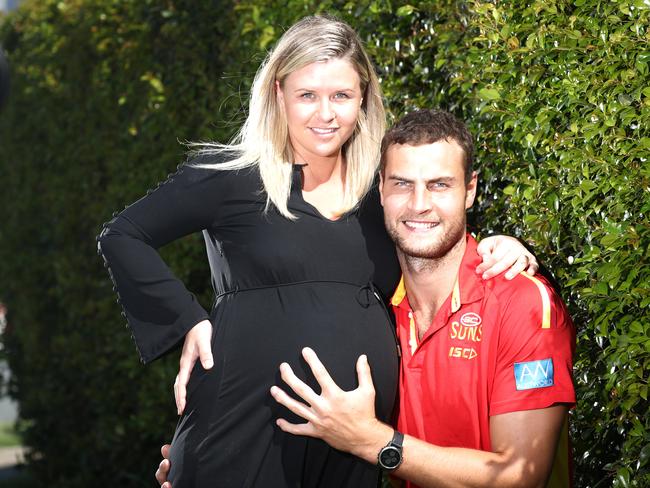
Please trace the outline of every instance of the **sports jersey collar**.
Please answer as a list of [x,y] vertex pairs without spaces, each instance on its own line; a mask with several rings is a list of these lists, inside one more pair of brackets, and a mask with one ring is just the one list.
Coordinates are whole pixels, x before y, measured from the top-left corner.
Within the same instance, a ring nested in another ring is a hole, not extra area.
[[[466,235],[467,243],[466,248],[452,292],[451,297],[451,313],[457,312],[460,308],[462,304],[471,303],[481,299],[484,295],[484,283],[482,279],[475,271],[476,267],[481,263],[482,259],[477,253],[477,241],[469,234]],[[391,304],[396,307],[410,310],[403,277],[403,274],[399,283],[391,299]]]

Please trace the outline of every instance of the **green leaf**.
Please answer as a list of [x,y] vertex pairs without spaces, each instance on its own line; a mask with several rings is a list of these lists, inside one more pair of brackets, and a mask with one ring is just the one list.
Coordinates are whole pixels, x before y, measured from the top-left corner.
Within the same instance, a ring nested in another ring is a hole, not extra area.
[[402,6],[397,9],[396,14],[399,17],[405,17],[410,16],[413,12],[417,10],[416,7],[407,4]]
[[486,100],[492,101],[493,100],[498,100],[502,97],[500,93],[497,89],[493,88],[484,88],[479,90],[478,94],[481,99]]

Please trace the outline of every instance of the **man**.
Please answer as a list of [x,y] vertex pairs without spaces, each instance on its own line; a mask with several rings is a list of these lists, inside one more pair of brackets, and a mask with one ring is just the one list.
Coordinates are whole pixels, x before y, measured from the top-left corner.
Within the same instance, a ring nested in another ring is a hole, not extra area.
[[[418,111],[407,116],[388,132],[382,144],[381,191],[386,227],[396,244],[404,281],[392,298],[402,351],[398,430],[406,434],[402,446],[392,446],[383,452],[385,468],[419,486],[547,486],[555,460],[566,462],[563,471],[559,466],[550,481],[556,486],[569,484],[567,452],[556,448],[561,437],[565,444],[567,410],[575,401],[571,377],[574,330],[563,304],[546,281],[523,274],[511,281],[498,277],[486,282],[479,279],[473,271],[477,263],[474,239],[466,235],[465,211],[473,204],[478,179],[472,169],[473,143],[465,126],[449,114],[437,111]],[[320,437],[333,446],[377,464],[379,453],[394,440],[394,429],[374,418],[372,378],[364,356],[358,361],[359,389],[343,393],[332,381],[312,350],[303,351],[322,389],[319,396],[295,376],[286,363],[281,366],[282,379],[308,404],[300,403],[275,386],[272,393],[276,400],[309,422],[297,426],[280,419],[277,424],[288,433]]]
[[510,282],[501,276],[486,282],[474,273],[478,261],[475,240],[466,234],[466,211],[473,203],[478,179],[472,169],[473,141],[464,125],[448,113],[428,110],[408,114],[387,133],[382,143],[381,194],[386,226],[397,247],[404,278],[392,300],[403,355],[401,359],[400,406],[397,430],[378,421],[374,414],[374,392],[370,368],[364,355],[356,362],[360,387],[347,393],[339,389],[311,349],[302,351],[322,389],[319,395],[294,375],[287,363],[280,366],[282,378],[306,403],[302,403],[275,386],[270,392],[277,401],[308,422],[296,425],[279,418],[278,426],[286,432],[320,438],[336,448],[354,454],[407,480],[409,486],[570,486],[566,425],[568,408],[575,402],[571,373],[575,333],[564,306],[547,282],[522,273]]

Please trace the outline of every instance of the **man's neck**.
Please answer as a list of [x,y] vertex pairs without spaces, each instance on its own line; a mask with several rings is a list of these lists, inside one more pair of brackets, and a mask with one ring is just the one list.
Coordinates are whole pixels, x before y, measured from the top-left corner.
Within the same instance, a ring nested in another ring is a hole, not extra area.
[[430,259],[408,256],[398,250],[398,255],[404,278],[404,283],[410,305],[416,317],[419,332],[421,336],[427,330],[436,314],[453,289],[464,254],[466,247],[466,237],[464,235],[443,257]]

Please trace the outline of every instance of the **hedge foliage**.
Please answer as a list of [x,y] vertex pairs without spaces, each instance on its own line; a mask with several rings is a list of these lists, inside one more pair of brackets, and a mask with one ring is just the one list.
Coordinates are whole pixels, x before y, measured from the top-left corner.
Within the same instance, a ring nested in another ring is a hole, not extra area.
[[[0,117],[0,160],[3,188],[0,192],[0,278],[2,299],[9,307],[12,332],[5,337],[14,378],[13,391],[19,402],[25,442],[34,450],[29,467],[47,487],[84,488],[108,481],[119,486],[152,486],[161,441],[171,439],[175,420],[172,386],[178,362],[173,357],[145,369],[140,364],[106,273],[96,253],[95,236],[112,212],[140,197],[155,182],[164,178],[184,157],[184,148],[177,141],[228,136],[227,116],[222,116],[238,87],[221,78],[232,52],[219,40],[231,36],[232,11],[220,2],[88,1],[30,1],[4,21],[0,34],[13,70],[12,97]],[[199,235],[166,248],[165,257],[190,288],[202,293],[205,305],[209,307],[209,277]]]
[[[147,486],[160,442],[171,437],[172,414],[171,387],[176,368],[176,355],[144,369],[139,366],[127,332],[119,330],[119,311],[91,241],[109,212],[137,198],[183,157],[177,140],[226,139],[240,120],[250,80],[264,52],[288,25],[304,15],[326,10],[345,18],[361,33],[379,70],[391,118],[415,107],[441,106],[468,120],[478,140],[481,193],[473,219],[484,230],[503,230],[528,240],[560,281],[579,331],[576,379],[579,403],[572,416],[577,486],[650,486],[650,428],[648,390],[650,359],[650,225],[650,169],[649,6],[643,0],[599,0],[500,2],[436,0],[423,2],[270,0],[209,1],[173,0],[44,0],[29,2],[1,24],[0,37],[13,66],[12,99],[0,118],[0,162],[4,183],[0,201],[0,295],[10,308],[13,331],[5,337],[15,378],[12,391],[20,401],[26,440],[36,453],[29,467],[52,487],[89,487],[109,471],[121,486]],[[180,277],[209,304],[207,269],[198,238],[188,238],[165,249],[165,256]]]

